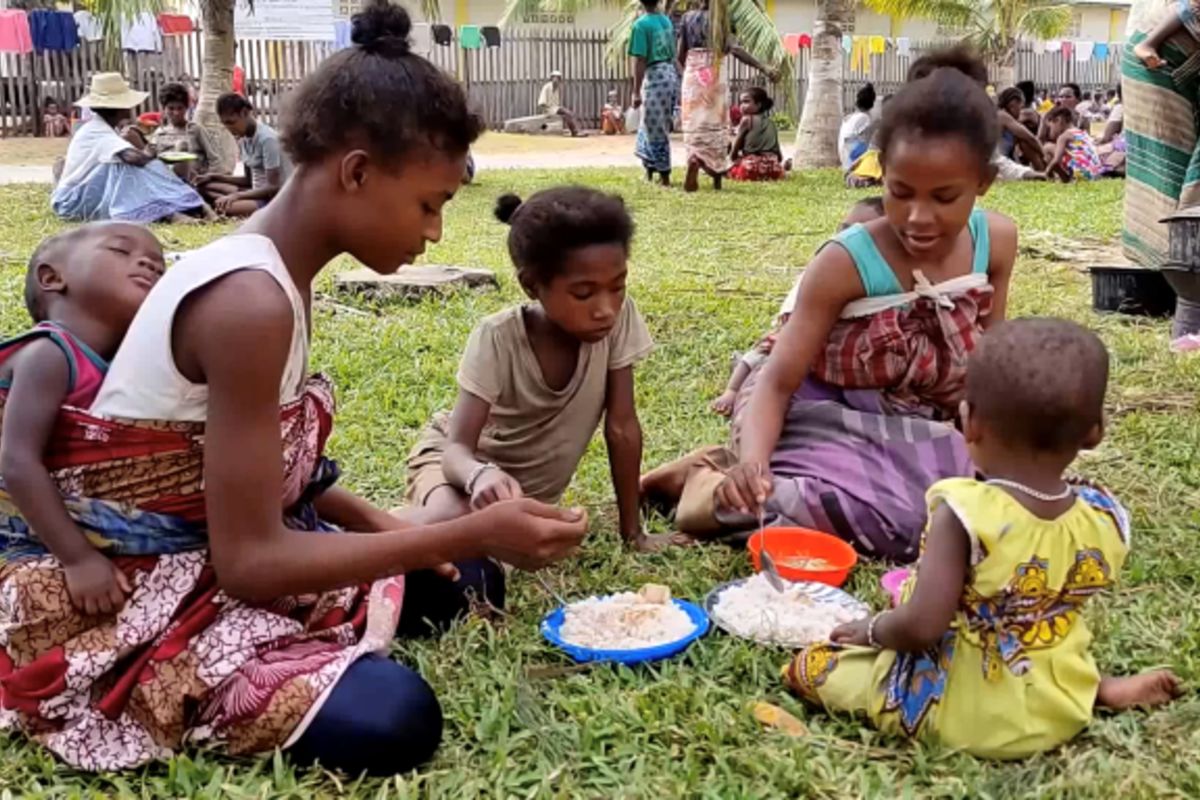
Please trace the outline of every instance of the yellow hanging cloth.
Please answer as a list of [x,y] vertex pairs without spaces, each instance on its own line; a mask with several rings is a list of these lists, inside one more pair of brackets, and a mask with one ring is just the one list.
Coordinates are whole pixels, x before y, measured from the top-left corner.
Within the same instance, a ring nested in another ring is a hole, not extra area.
[[851,57],[851,69],[859,71],[865,75],[870,75],[869,43],[868,37],[862,36],[853,36],[853,47]]
[[881,35],[870,36],[869,45],[869,52],[873,55],[881,55],[886,53],[886,39]]

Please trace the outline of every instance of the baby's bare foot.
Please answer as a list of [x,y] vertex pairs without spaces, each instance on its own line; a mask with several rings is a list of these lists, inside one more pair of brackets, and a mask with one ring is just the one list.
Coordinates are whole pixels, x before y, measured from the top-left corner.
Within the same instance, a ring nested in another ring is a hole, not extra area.
[[736,396],[735,392],[727,390],[712,402],[710,406],[711,410],[724,417],[730,417],[733,413]]
[[1183,692],[1183,683],[1171,670],[1158,670],[1134,676],[1117,678],[1113,677],[1102,677],[1096,701],[1098,705],[1115,710],[1122,710],[1137,707],[1152,707],[1164,704],[1180,696]]
[[1133,47],[1133,52],[1136,57],[1143,62],[1144,66],[1148,69],[1158,69],[1166,66],[1166,62],[1162,59],[1154,48],[1150,46],[1147,42],[1143,41]]

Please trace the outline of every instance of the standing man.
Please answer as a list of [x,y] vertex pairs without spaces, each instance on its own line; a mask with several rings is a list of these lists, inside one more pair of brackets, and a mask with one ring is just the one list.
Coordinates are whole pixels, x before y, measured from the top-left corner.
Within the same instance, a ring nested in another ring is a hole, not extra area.
[[561,117],[571,136],[576,137],[587,134],[581,134],[576,117],[572,111],[562,106],[561,99],[561,89],[563,81],[563,73],[559,70],[553,70],[550,75],[550,79],[542,88],[539,95],[537,106],[538,113],[546,115]]

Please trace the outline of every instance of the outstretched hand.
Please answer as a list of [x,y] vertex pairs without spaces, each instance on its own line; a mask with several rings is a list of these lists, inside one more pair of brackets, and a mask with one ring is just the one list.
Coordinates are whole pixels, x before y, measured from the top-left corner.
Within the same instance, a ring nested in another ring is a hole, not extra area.
[[489,556],[530,572],[573,555],[578,549],[587,531],[588,517],[583,508],[562,509],[528,498],[496,502],[478,513],[482,529],[490,532],[484,545]]

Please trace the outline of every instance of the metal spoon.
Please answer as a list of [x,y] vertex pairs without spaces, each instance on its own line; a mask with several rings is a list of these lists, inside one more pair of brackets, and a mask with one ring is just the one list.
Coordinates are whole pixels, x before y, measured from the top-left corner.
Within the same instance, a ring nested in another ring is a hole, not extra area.
[[566,607],[568,604],[566,600],[557,592],[553,589],[543,575],[539,572],[535,572],[534,576],[544,590],[552,596],[561,606]]
[[760,505],[758,518],[761,546],[761,565],[768,581],[777,592],[782,594],[786,589],[786,584],[779,573],[767,547],[765,527],[765,515],[763,509]]

